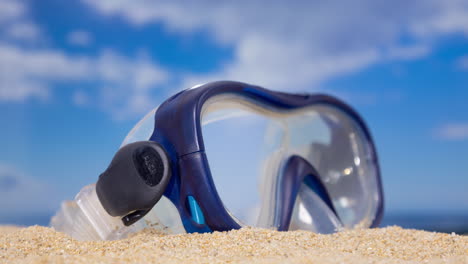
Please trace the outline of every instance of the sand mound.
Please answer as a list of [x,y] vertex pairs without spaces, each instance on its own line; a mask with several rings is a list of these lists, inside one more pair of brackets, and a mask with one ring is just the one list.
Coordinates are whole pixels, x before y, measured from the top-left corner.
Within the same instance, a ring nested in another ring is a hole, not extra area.
[[463,236],[403,229],[398,227],[348,231],[330,235],[320,235],[305,231],[283,232],[249,228],[227,232],[218,232],[207,234],[162,235],[148,229],[130,238],[118,241],[103,241],[83,242],[74,240],[66,235],[45,227],[34,226],[20,229],[0,228],[0,262],[5,263],[177,263],[185,262],[190,263],[348,263],[447,263],[468,263],[468,237]]

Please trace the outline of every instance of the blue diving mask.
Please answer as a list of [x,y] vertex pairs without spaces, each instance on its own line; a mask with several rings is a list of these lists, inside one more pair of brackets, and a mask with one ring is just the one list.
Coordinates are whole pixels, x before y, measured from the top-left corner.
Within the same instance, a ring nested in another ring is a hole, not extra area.
[[222,81],[202,85],[177,93],[144,117],[129,133],[107,169],[101,174],[97,183],[84,187],[73,201],[64,202],[60,210],[51,220],[52,227],[81,240],[106,239],[118,239],[149,226],[167,233],[224,231],[249,226],[273,229],[281,231],[302,229],[320,233],[330,233],[344,229],[374,227],[379,224],[383,210],[383,196],[377,155],[370,133],[361,117],[350,107],[336,98],[324,95],[282,93],[239,82]]

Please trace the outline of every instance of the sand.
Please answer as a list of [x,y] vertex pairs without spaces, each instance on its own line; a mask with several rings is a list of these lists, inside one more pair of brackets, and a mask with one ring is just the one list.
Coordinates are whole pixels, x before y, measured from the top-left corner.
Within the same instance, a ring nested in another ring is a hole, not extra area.
[[0,227],[0,263],[468,263],[468,237],[451,234],[435,233],[404,229],[397,227],[346,231],[330,235],[320,235],[305,231],[283,232],[250,228],[225,232],[217,232],[206,234],[163,235],[150,230],[146,230],[129,238],[118,241],[98,241],[88,242],[76,241],[66,235],[45,227],[35,226],[26,228]]

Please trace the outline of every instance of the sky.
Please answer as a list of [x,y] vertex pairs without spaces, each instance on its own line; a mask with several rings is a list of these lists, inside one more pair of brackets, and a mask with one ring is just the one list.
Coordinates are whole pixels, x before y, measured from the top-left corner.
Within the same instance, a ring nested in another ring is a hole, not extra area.
[[178,1],[83,0],[73,1],[47,0],[36,1],[0,0],[0,119],[2,123],[0,137],[0,223],[32,224],[51,216],[63,199],[71,199],[84,185],[95,182],[112,158],[126,134],[141,117],[176,92],[200,83],[218,80],[236,80],[288,92],[328,93],[344,100],[354,107],[367,122],[375,141],[381,165],[387,212],[468,212],[468,65],[468,1],[405,1],[401,0],[389,1]]

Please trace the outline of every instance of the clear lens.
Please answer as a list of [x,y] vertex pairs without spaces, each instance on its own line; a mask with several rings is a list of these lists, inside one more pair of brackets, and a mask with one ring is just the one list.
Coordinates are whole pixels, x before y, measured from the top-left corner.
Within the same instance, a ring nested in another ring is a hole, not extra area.
[[[339,218],[346,229],[361,226],[366,227],[370,226],[377,212],[380,196],[378,185],[376,162],[370,146],[361,127],[343,111],[332,105],[321,104],[294,111],[279,110],[266,105],[259,105],[239,95],[228,94],[214,97],[205,103],[202,113],[202,132],[209,164],[217,191],[225,207],[241,224],[269,228],[276,228],[274,219],[277,191],[282,189],[275,185],[284,162],[292,155],[299,155],[306,159],[319,171],[321,178],[331,197]],[[326,232],[330,228],[341,228],[332,218],[328,224],[321,219],[323,212],[306,201],[312,201],[308,192],[301,187],[290,228],[306,228],[300,221],[301,212],[307,211],[316,227],[309,225],[308,229],[318,232]]]
[[154,129],[154,118],[156,112],[158,108],[155,108],[152,110],[143,117],[132,129],[127,135],[123,141],[121,145],[121,147],[125,146],[125,145],[139,141],[145,141],[149,140],[149,139],[153,133]]

